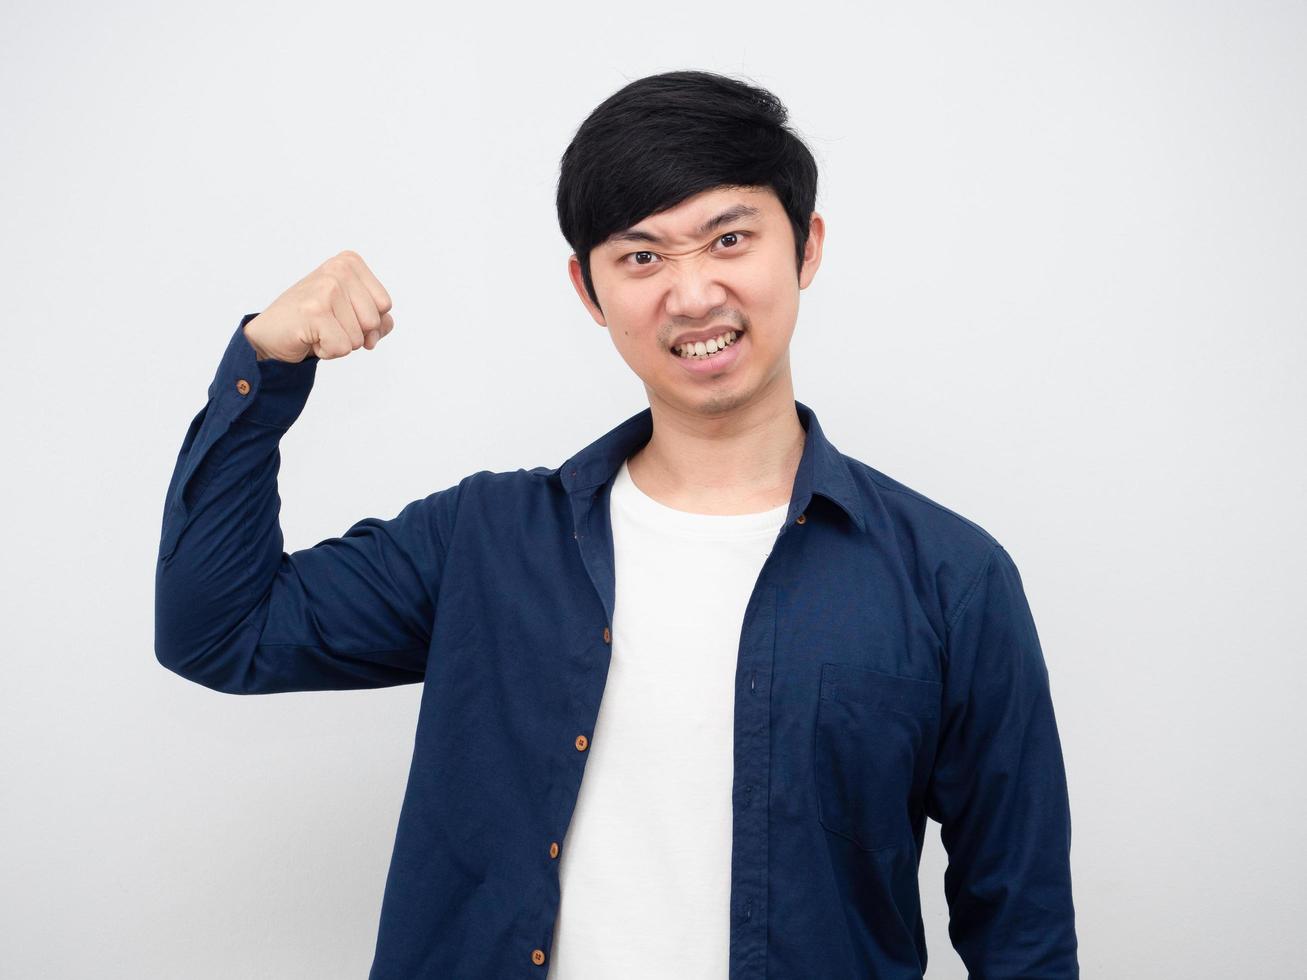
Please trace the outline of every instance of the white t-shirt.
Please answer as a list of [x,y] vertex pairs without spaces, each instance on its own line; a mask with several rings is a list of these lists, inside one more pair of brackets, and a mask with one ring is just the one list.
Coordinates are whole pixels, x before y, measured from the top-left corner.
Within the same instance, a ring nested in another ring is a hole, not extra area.
[[728,969],[735,673],[744,611],[763,564],[785,519],[789,503],[764,512],[738,515],[707,515],[673,509],[644,494],[633,482],[624,461],[612,487],[611,512],[616,580],[610,666],[576,807],[560,855],[560,906],[548,975],[551,980],[724,980]]

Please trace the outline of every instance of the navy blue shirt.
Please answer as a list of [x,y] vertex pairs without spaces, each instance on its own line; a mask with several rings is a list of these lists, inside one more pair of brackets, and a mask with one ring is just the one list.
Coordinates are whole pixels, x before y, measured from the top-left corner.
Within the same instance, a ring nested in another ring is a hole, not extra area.
[[[156,656],[171,671],[219,692],[253,694],[424,683],[411,767],[380,914],[371,980],[546,978],[560,897],[559,861],[580,787],[609,664],[615,584],[608,502],[613,476],[653,432],[650,410],[633,415],[558,466],[476,473],[405,506],[389,519],[369,517],[309,548],[285,553],[278,514],[279,441],[306,405],[318,362],[258,361],[243,332],[249,313],[232,335],[203,405],[185,435],[166,497],[156,577]],[[809,406],[794,402],[806,436],[786,518],[748,600],[740,636],[733,705],[734,758],[728,976],[733,980],[922,978],[927,959],[917,874],[927,816],[937,821],[948,858],[944,882],[951,940],[974,979],[1078,977],[1071,881],[1069,799],[1046,666],[1018,570],[1008,552],[983,528],[833,447]]]

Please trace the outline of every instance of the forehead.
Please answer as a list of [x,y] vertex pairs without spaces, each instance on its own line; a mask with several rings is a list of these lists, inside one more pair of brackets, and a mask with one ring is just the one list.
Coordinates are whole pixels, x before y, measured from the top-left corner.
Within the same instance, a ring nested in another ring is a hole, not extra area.
[[671,208],[646,217],[629,228],[615,233],[605,241],[604,245],[615,246],[638,242],[661,244],[671,241],[694,241],[730,224],[764,223],[779,216],[784,218],[784,210],[771,187],[723,187],[709,189],[687,198]]

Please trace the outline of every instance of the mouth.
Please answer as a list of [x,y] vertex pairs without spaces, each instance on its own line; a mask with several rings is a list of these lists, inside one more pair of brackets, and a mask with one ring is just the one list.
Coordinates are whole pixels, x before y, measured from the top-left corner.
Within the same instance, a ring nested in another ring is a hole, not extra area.
[[695,342],[690,342],[671,347],[668,352],[677,359],[692,361],[704,361],[713,359],[736,344],[746,331],[745,327],[730,327],[713,337]]

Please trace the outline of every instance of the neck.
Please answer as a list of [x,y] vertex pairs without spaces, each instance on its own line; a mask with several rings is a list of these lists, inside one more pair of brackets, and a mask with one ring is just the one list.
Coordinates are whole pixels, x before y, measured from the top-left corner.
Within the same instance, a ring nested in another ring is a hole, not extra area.
[[789,501],[806,434],[795,410],[792,382],[787,371],[777,383],[740,406],[709,413],[671,404],[649,393],[653,427],[650,441],[627,460],[631,477],[640,490],[667,506],[696,513],[721,515],[753,513],[778,507]]

